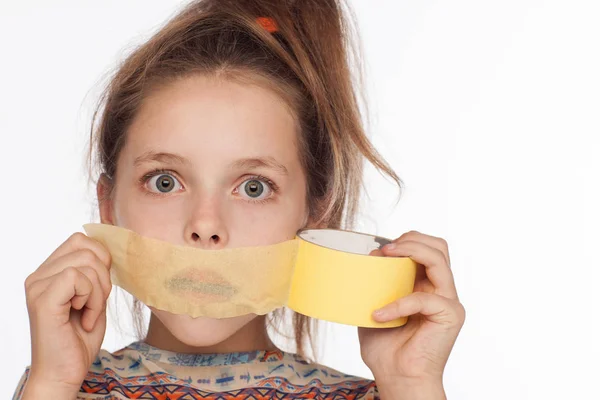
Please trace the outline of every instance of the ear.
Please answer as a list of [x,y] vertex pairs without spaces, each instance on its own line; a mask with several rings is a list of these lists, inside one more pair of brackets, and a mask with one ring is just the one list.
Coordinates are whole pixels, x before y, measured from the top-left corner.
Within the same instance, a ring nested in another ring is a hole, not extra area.
[[113,184],[112,180],[105,174],[103,172],[100,177],[97,184],[97,196],[98,200],[101,223],[106,224],[114,225],[113,207],[112,202],[111,192]]

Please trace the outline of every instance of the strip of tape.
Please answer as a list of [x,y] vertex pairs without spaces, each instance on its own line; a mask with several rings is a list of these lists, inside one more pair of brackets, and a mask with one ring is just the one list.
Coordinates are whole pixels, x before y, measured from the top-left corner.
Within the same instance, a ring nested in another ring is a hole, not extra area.
[[299,231],[294,239],[271,245],[208,250],[174,244],[140,235],[130,230],[112,225],[91,223],[83,225],[86,233],[106,246],[112,257],[111,280],[148,306],[178,314],[187,314],[193,317],[227,318],[252,313],[260,315],[284,306],[307,316],[343,324],[366,327],[392,327],[405,325],[407,317],[384,323],[375,322],[370,315],[374,310],[413,292],[417,264],[408,257],[369,256],[370,252],[389,242],[387,238],[355,232],[331,229],[311,229]]

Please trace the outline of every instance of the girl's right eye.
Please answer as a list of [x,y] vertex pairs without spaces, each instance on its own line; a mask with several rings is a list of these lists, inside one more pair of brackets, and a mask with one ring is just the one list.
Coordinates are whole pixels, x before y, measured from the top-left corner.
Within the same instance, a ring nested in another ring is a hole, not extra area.
[[175,191],[182,189],[182,186],[176,178],[172,174],[168,173],[161,173],[149,177],[147,181],[147,186],[150,191],[157,194],[164,194],[172,192],[175,187],[176,189]]

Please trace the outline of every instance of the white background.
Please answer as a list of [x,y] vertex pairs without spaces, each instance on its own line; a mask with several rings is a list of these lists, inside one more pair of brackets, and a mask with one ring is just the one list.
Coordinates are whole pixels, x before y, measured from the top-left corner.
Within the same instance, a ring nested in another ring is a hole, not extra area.
[[[444,384],[449,399],[599,399],[599,337],[600,201],[600,117],[600,43],[599,5],[593,1],[360,1],[352,1],[363,37],[372,122],[369,135],[407,185],[400,201],[394,208],[395,186],[369,170],[369,209],[364,211],[358,229],[394,238],[412,229],[447,239],[459,294],[467,310],[467,320],[447,365]],[[2,183],[0,239],[2,275],[0,349],[0,398],[9,398],[30,358],[29,327],[22,282],[55,248],[93,216],[93,190],[88,190],[83,162],[91,112],[104,77],[116,63],[178,9],[180,1],[1,1],[0,6],[0,131]],[[322,362],[345,372],[372,377],[361,360],[355,328],[327,324],[321,350]],[[118,332],[111,319],[103,347],[114,351],[134,339]],[[127,330],[128,312],[122,309],[120,320]]]

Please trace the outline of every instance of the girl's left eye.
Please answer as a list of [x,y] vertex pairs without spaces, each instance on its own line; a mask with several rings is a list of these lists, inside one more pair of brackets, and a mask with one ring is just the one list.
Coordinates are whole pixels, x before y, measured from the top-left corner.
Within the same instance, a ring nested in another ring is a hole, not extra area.
[[182,186],[176,178],[172,174],[168,173],[160,173],[154,175],[147,178],[149,190],[154,193],[162,193],[164,194],[172,192],[174,188],[178,188],[174,191],[180,190]]
[[253,177],[253,178],[246,180],[239,185],[235,190],[237,193],[241,193],[251,199],[247,201],[265,201],[272,196],[272,193],[275,192],[274,183],[271,182],[261,177]]

